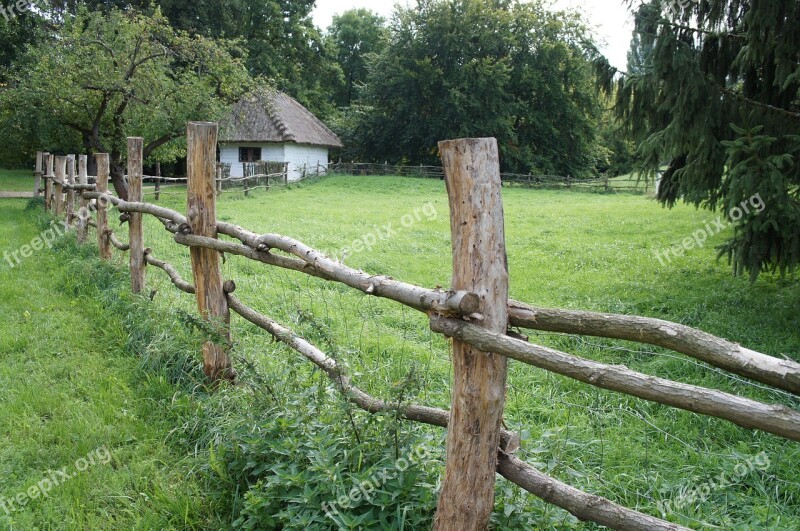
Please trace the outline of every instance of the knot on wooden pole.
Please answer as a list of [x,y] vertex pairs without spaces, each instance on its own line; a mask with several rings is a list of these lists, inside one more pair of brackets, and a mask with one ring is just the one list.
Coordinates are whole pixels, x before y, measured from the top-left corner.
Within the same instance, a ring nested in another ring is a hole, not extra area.
[[224,282],[223,287],[223,291],[227,294],[233,294],[236,290],[237,287],[235,282],[232,280],[228,280]]

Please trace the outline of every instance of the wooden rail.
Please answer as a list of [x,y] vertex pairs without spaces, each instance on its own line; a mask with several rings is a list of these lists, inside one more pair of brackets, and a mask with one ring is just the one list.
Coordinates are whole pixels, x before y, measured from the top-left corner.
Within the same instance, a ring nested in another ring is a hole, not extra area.
[[[195,296],[200,315],[221,334],[203,346],[205,372],[211,382],[236,379],[227,350],[230,344],[230,311],[251,322],[319,367],[347,399],[369,413],[385,412],[397,407],[356,387],[339,364],[311,343],[270,318],[251,309],[234,295],[235,283],[222,277],[220,252],[346,285],[369,296],[382,297],[428,314],[432,330],[453,339],[454,387],[451,411],[419,405],[402,405],[397,412],[404,419],[448,428],[448,459],[435,529],[485,529],[493,507],[495,471],[521,487],[585,520],[617,529],[685,529],[578,490],[549,477],[514,456],[520,437],[501,427],[507,359],[513,359],[592,385],[700,414],[721,418],[746,428],[757,429],[800,442],[800,412],[790,408],[639,373],[622,366],[607,365],[529,343],[508,330],[508,326],[571,334],[597,336],[640,342],[667,348],[800,397],[800,363],[768,356],[687,326],[649,318],[540,308],[509,300],[499,168],[496,146],[491,139],[469,139],[441,144],[450,203],[454,277],[451,290],[430,289],[349,268],[302,242],[280,234],[258,234],[215,218],[221,171],[216,164],[216,124],[194,123],[188,125],[189,170],[186,214],[143,201],[139,192],[142,175],[139,139],[129,139],[130,201],[123,201],[108,191],[109,156],[98,153],[95,185],[85,174],[85,161],[79,159],[78,180],[67,168],[68,158],[41,153],[35,169],[43,183],[45,206],[80,231],[96,226],[101,258],[110,259],[113,248],[129,252],[132,290],[142,292],[146,284],[145,265],[163,270],[177,289]],[[191,249],[192,281],[184,280],[173,265],[157,258],[145,245],[140,223],[143,215],[156,217],[177,243]],[[129,224],[129,242],[121,242],[108,225],[108,206],[115,207]]]

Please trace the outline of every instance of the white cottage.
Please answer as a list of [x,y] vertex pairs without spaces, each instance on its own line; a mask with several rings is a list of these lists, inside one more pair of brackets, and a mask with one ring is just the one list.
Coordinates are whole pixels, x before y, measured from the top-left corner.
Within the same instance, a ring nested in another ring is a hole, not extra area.
[[306,169],[315,172],[319,166],[327,168],[329,149],[344,147],[339,138],[305,107],[285,93],[259,90],[235,104],[229,116],[221,120],[219,138],[221,163],[230,164],[232,177],[243,177],[243,163],[265,161],[288,162],[288,180],[293,181],[300,179]]

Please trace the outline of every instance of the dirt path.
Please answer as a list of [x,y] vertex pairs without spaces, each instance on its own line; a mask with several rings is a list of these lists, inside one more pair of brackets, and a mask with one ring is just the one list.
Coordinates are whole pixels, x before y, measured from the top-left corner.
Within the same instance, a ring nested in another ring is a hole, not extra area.
[[33,198],[33,192],[6,192],[0,191],[0,199],[5,198]]

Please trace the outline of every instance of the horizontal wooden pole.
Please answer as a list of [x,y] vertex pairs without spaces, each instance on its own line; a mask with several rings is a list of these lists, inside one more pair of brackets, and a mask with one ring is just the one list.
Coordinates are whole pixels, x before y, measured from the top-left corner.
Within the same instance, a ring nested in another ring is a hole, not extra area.
[[599,496],[589,494],[548,476],[515,456],[499,452],[498,472],[510,481],[545,501],[562,508],[583,521],[591,521],[619,531],[690,531],[688,528],[647,515],[621,506]]
[[345,266],[301,242],[285,236],[274,234],[259,235],[227,223],[217,223],[218,232],[237,239],[252,248],[261,252],[277,249],[295,256],[312,266],[329,279],[337,281],[368,294],[390,299],[421,311],[446,311],[469,315],[478,310],[480,301],[477,295],[464,295],[427,289],[383,276],[374,276]]
[[[546,475],[505,451],[510,446],[514,449],[518,443],[517,435],[502,429],[497,472],[507,479],[544,500],[562,508],[581,519],[625,531],[688,531],[688,529],[619,505],[601,497],[585,493]],[[367,412],[374,413],[397,411],[397,406],[374,397],[355,386],[337,363],[318,348],[289,329],[248,307],[232,294],[228,294],[228,302],[230,309],[248,321],[265,330],[275,338],[302,355],[322,370],[348,400]],[[399,412],[404,419],[444,428],[448,425],[450,414],[447,410],[416,405],[407,405],[399,407]]]
[[[660,346],[685,354],[732,372],[795,394],[800,394],[800,364],[766,355],[684,325],[652,318],[539,308],[511,300],[509,304],[509,317],[511,326],[545,331],[621,339]],[[185,245],[210,246],[220,251],[239,255],[271,265],[342,283],[366,293],[391,299],[423,311],[438,311],[469,315],[474,312],[476,297],[468,294],[460,300],[449,296],[443,297],[444,292],[423,288],[354,270],[330,259],[300,242],[278,235],[259,235],[227,223],[217,223],[219,232],[243,242],[241,246],[227,242],[213,243],[189,238],[178,242]],[[125,212],[143,212],[170,222],[167,227],[171,232],[186,231],[186,218],[178,212],[151,204],[126,202],[105,193],[107,200]],[[269,253],[271,247],[300,257],[295,259]],[[83,192],[88,198],[99,198],[102,194],[93,192]]]
[[467,322],[438,316],[431,316],[431,330],[468,343],[482,350],[496,353],[597,387],[614,391],[693,412],[725,419],[745,428],[758,429],[800,442],[800,413],[783,405],[768,405],[757,401],[702,387],[672,381],[639,373],[622,366],[613,366],[585,359],[480,328]]
[[97,187],[96,184],[84,184],[78,183],[74,184],[64,183],[63,188],[67,190],[84,191],[95,191]]
[[91,199],[95,199],[102,200],[115,206],[121,212],[137,212],[154,216],[159,218],[168,219],[178,224],[183,225],[187,224],[186,216],[178,212],[164,207],[142,202],[128,202],[108,193],[90,192],[84,192],[84,197]]
[[190,283],[184,280],[172,265],[162,260],[157,259],[152,256],[152,250],[148,248],[145,251],[145,259],[148,264],[159,268],[166,272],[173,284],[180,290],[189,294],[196,294],[195,287]]
[[108,236],[110,243],[116,248],[121,251],[125,252],[130,250],[130,245],[126,243],[121,242],[113,231],[109,231]]
[[737,344],[680,324],[653,318],[534,307],[514,300],[509,302],[510,325],[518,327],[553,332],[628,340],[662,347],[681,353],[742,376],[800,395],[800,363],[770,356],[745,348]]

